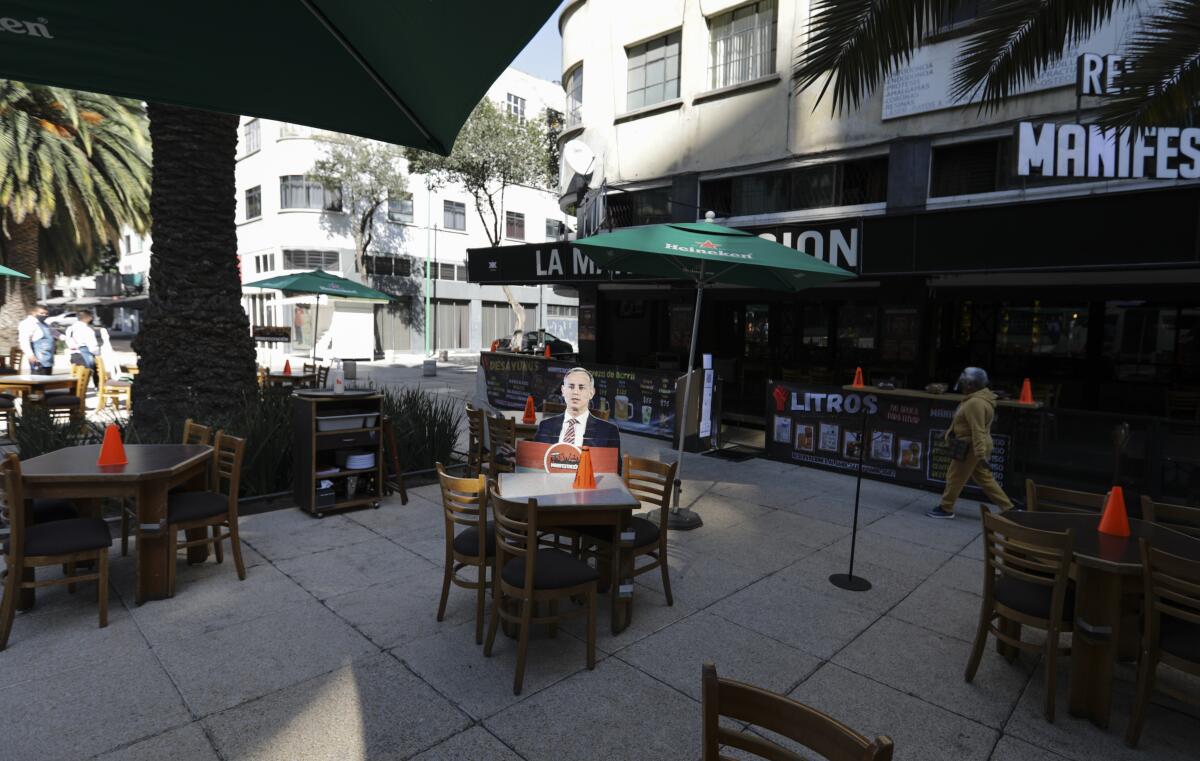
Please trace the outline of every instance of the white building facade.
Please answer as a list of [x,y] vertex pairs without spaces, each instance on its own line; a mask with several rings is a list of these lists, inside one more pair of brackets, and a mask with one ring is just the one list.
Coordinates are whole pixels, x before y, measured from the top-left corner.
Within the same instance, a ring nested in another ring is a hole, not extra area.
[[[238,252],[243,283],[316,268],[369,285],[396,297],[387,305],[341,300],[314,305],[311,297],[285,298],[281,292],[246,288],[244,300],[252,325],[289,329],[285,350],[308,355],[315,337],[319,358],[363,359],[429,351],[486,349],[497,338],[511,334],[515,316],[500,287],[467,283],[466,249],[491,245],[471,196],[461,187],[430,188],[422,176],[407,174],[407,191],[376,213],[373,242],[366,254],[365,273],[355,272],[355,252],[347,214],[332,210],[332,195],[305,177],[324,151],[310,128],[244,116],[240,123],[236,176],[237,198]],[[500,215],[505,244],[554,240],[569,217],[558,208],[556,191],[515,185],[506,191]],[[547,107],[562,113],[564,97],[558,85],[509,68],[486,94],[503,110],[519,118],[537,119]],[[525,308],[525,330],[542,328],[575,344],[576,297],[572,291],[533,286],[512,288],[515,297]],[[430,310],[425,312],[427,262]],[[270,346],[260,342],[264,358]]]

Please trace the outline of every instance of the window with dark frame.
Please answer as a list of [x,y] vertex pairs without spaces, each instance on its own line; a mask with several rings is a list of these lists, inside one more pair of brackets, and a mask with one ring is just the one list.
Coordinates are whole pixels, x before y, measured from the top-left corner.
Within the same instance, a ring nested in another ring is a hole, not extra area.
[[626,109],[630,111],[679,97],[681,31],[676,31],[652,40],[626,48],[627,60],[627,92]]
[[413,223],[414,219],[413,197],[411,193],[407,192],[403,192],[395,198],[389,198],[387,202],[387,212],[389,221],[399,223]]
[[525,214],[512,211],[505,211],[505,237],[510,239],[521,240],[525,240]]
[[308,209],[328,211],[342,211],[341,190],[325,188],[322,184],[303,175],[280,176],[280,209]]
[[443,224],[444,228],[449,230],[466,231],[466,224],[465,203],[456,201],[444,200],[443,205],[444,217]]
[[283,254],[283,269],[288,270],[309,270],[314,269],[339,270],[339,255],[338,251],[320,250],[294,250],[284,249]]
[[547,218],[545,221],[545,234],[546,240],[551,241],[557,240],[561,234],[562,230],[562,223],[557,220]]
[[243,126],[243,146],[242,155],[247,156],[261,149],[261,132],[260,121],[257,119],[252,119]]
[[526,105],[526,99],[518,96],[512,93],[507,93],[505,107],[506,113],[510,116],[516,118],[519,124],[524,125],[526,121],[525,111]]
[[821,164],[781,171],[741,175],[701,182],[701,206],[705,211],[712,210],[719,216],[739,216],[816,208],[885,202],[887,192],[888,158],[884,156]]
[[570,128],[579,125],[582,121],[583,66],[579,64],[568,76],[565,84],[566,98],[566,127]]
[[245,191],[245,220],[247,221],[259,218],[262,214],[261,205],[261,186],[256,186]]
[[711,90],[727,87],[763,77],[775,72],[776,42],[776,4],[774,0],[763,0],[738,7],[709,19],[709,60],[708,83]]

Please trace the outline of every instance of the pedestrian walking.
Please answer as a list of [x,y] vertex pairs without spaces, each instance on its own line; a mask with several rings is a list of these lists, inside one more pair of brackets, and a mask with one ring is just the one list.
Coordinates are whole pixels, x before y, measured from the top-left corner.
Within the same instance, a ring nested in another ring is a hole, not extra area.
[[82,365],[92,370],[92,382],[95,387],[99,388],[99,379],[95,372],[97,366],[96,358],[100,353],[100,345],[95,332],[92,327],[93,317],[92,313],[86,310],[82,310],[77,313],[77,321],[67,328],[65,336],[67,347],[70,353],[70,364],[75,365]]
[[52,374],[56,341],[56,335],[52,328],[45,323],[49,313],[44,306],[36,305],[30,308],[27,316],[18,324],[18,343],[26,358],[31,374],[48,375]]

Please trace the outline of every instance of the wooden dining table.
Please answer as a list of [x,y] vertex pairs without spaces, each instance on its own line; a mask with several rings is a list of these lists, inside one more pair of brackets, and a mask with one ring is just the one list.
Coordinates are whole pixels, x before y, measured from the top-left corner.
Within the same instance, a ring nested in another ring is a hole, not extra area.
[[74,389],[76,382],[76,378],[70,374],[43,375],[35,374],[5,374],[0,376],[0,391],[7,391],[14,392],[26,400],[34,396],[44,396],[47,391],[59,389]]
[[[1076,589],[1069,692],[1069,712],[1074,716],[1088,719],[1101,728],[1108,728],[1111,710],[1113,669],[1118,658],[1121,639],[1121,602],[1123,590],[1142,575],[1140,539],[1145,538],[1156,549],[1200,562],[1200,541],[1161,525],[1134,519],[1129,519],[1130,537],[1119,537],[1098,532],[1100,515],[1031,511],[1008,511],[1004,517],[1020,525],[1047,531],[1073,531],[1073,573]],[[1127,638],[1137,636],[1137,630],[1124,633]]]
[[[169,564],[176,561],[169,554],[167,538],[167,494],[171,489],[207,490],[212,447],[204,445],[163,444],[149,445],[126,444],[127,465],[101,466],[97,464],[100,447],[96,445],[68,447],[25,460],[21,464],[26,501],[41,498],[62,498],[74,501],[81,514],[98,516],[100,497],[135,498],[138,518],[136,552],[137,571],[135,600],[139,605],[148,600],[168,597],[167,574]],[[34,604],[34,589],[21,591],[18,607],[25,610]],[[207,553],[205,547],[189,548],[189,561],[203,560]]]
[[632,512],[641,506],[639,500],[627,489],[621,476],[613,473],[596,474],[596,489],[573,489],[574,474],[526,472],[528,473],[499,473],[499,490],[505,499],[518,500],[533,498],[537,501],[538,529],[605,526],[612,531],[609,587],[610,593],[611,629],[615,635],[628,626],[628,608],[632,603],[633,585],[630,553],[626,552],[623,561],[622,550],[632,548],[633,534],[627,530]]
[[283,386],[290,385],[302,387],[309,387],[315,385],[317,376],[316,372],[298,372],[284,373],[280,371],[272,371],[266,375],[266,382],[271,385],[276,386]]

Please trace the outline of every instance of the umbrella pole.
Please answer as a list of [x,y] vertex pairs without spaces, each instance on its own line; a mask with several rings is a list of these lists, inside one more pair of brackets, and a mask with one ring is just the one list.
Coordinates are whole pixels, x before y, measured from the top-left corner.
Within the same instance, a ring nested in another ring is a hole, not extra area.
[[315,365],[316,360],[315,353],[317,344],[319,337],[319,316],[320,294],[317,294],[315,300],[315,310],[312,345],[311,352],[311,357]]
[[693,359],[697,348],[698,333],[704,284],[704,264],[702,260],[699,280],[697,284],[697,290],[690,349],[688,359],[683,410],[676,416],[679,430],[677,467],[674,485],[674,505],[668,517],[668,528],[676,530],[691,530],[704,525],[698,514],[689,509],[680,509],[682,482],[683,455],[687,418],[690,413],[692,386]]

